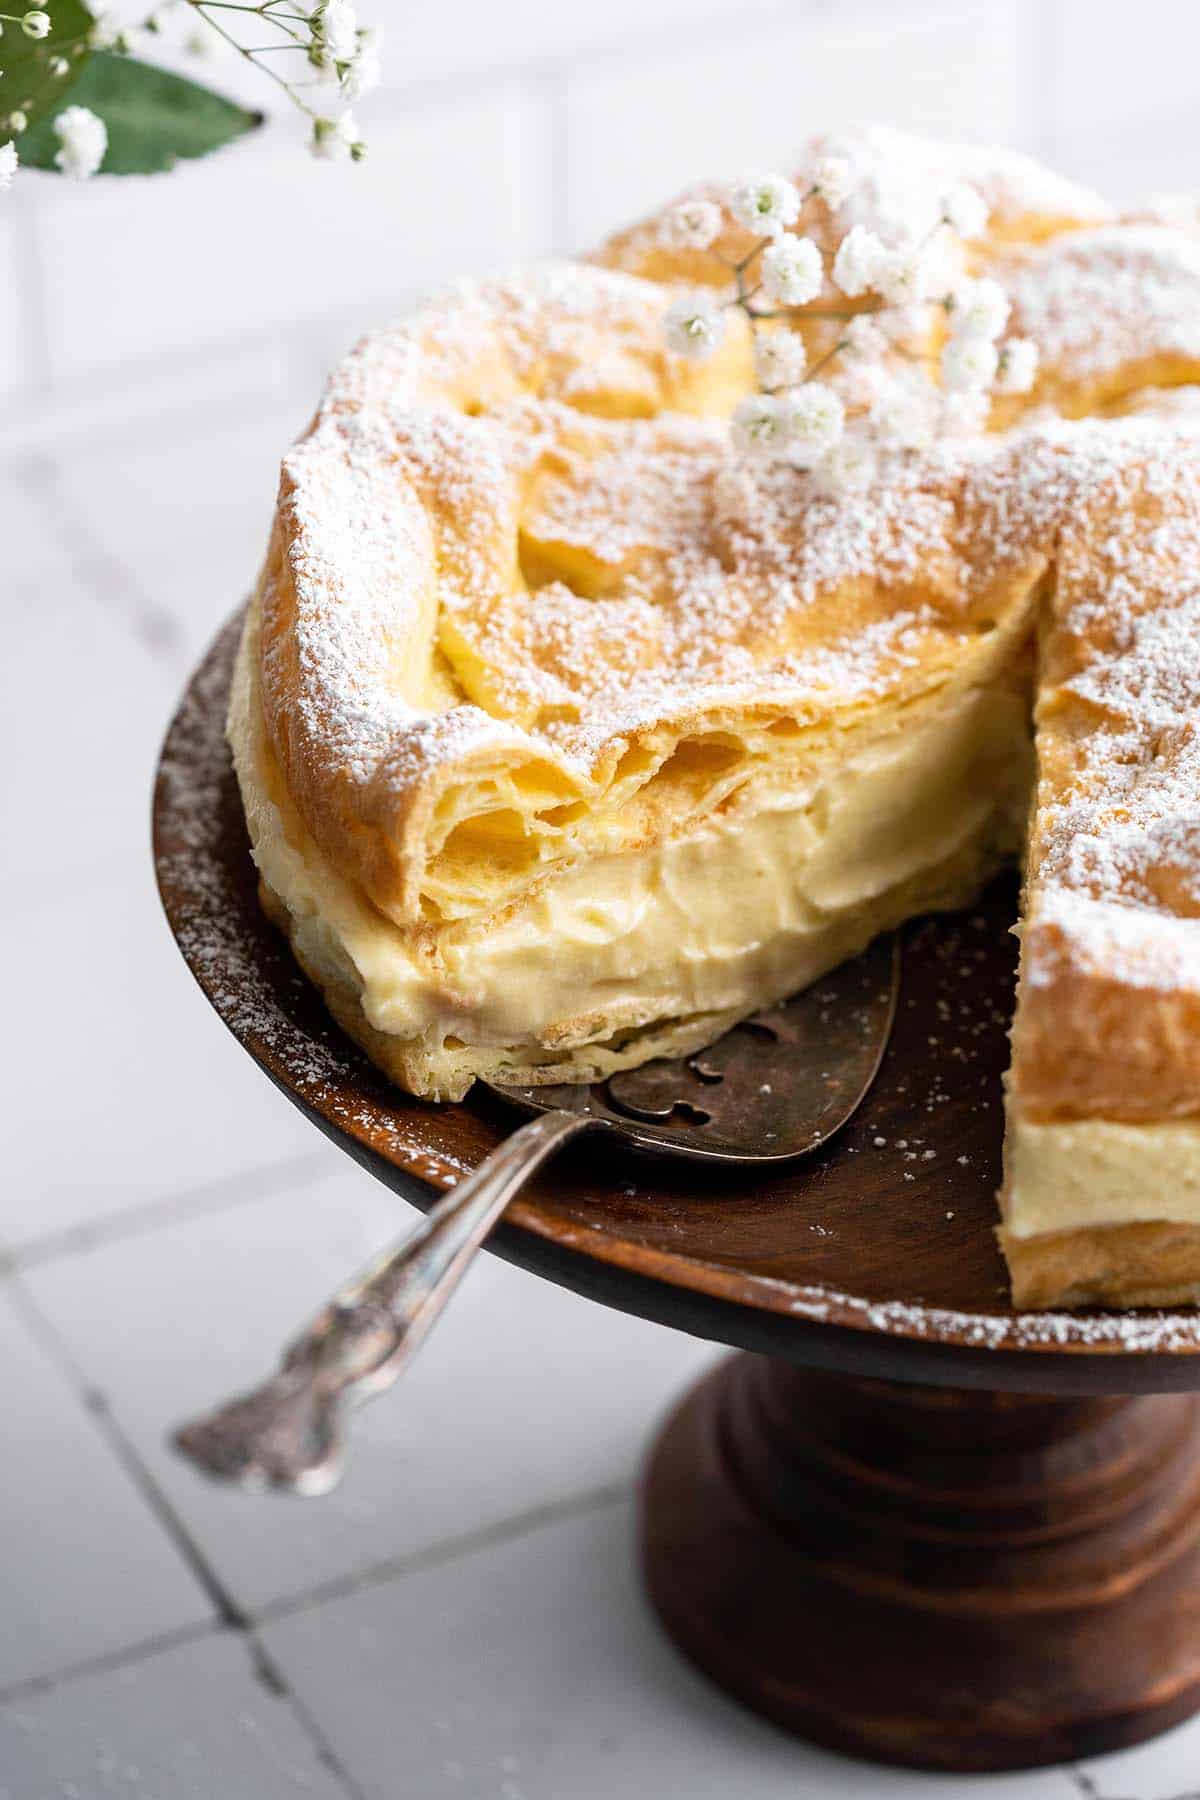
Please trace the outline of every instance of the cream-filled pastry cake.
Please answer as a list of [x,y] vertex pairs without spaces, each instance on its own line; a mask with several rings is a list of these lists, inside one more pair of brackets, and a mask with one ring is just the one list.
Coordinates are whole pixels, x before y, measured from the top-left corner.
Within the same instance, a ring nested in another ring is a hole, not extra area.
[[[593,258],[462,286],[359,347],[337,371],[309,431],[284,460],[272,539],[237,663],[229,730],[265,904],[342,1024],[403,1087],[434,1100],[460,1099],[476,1077],[524,1083],[584,1080],[707,1044],[741,1017],[802,987],[912,914],[967,904],[1003,862],[1024,858],[1022,964],[1010,1078],[1001,1235],[1018,1305],[1175,1302],[1200,1296],[1200,404],[1200,238],[1189,218],[1118,217],[1097,197],[1018,156],[866,132],[846,140],[858,182],[838,202],[801,177],[802,206],[774,241],[867,228],[893,188],[968,183],[979,200],[977,227],[951,250],[960,276],[1004,289],[1010,338],[1037,348],[1037,374],[969,426],[890,449],[848,486],[791,457],[749,455],[729,421],[762,383],[761,328],[734,306],[703,360],[673,350],[661,322],[681,291],[721,287],[755,240],[715,189],[691,197],[713,213],[708,244],[682,242],[675,207],[613,238]],[[861,300],[844,304],[825,278],[821,294],[769,322],[803,342],[809,365],[837,355]],[[936,368],[954,315],[948,302],[882,344],[882,360]],[[853,367],[839,408],[854,413]]]

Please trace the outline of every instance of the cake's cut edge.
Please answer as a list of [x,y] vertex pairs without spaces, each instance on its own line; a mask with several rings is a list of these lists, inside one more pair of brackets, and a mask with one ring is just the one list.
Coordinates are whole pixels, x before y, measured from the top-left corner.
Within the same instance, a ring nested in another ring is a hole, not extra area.
[[229,734],[265,905],[344,1028],[395,1080],[426,1099],[460,1099],[476,1078],[521,1085],[595,1080],[659,1056],[681,1056],[706,1046],[740,1019],[801,989],[916,913],[965,907],[1017,849],[1031,775],[1024,665],[1018,641],[1009,646],[987,684],[935,697],[923,716],[865,743],[857,759],[830,772],[807,806],[783,807],[770,787],[739,835],[709,826],[640,853],[582,864],[490,916],[446,930],[402,929],[379,913],[328,861],[288,802],[258,699],[258,610],[248,613],[231,695]]

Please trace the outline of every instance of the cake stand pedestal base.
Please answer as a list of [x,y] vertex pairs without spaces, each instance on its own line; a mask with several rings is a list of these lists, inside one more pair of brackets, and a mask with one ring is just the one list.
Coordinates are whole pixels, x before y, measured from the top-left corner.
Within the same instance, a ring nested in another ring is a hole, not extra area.
[[642,1545],[649,1595],[673,1640],[718,1684],[789,1730],[821,1743],[888,1763],[940,1770],[994,1771],[1052,1764],[1133,1744],[1179,1722],[1200,1707],[1200,1402],[1190,1394],[1066,1399],[906,1385],[808,1372],[783,1360],[742,1353],[704,1380],[675,1410],[652,1451],[642,1492]]

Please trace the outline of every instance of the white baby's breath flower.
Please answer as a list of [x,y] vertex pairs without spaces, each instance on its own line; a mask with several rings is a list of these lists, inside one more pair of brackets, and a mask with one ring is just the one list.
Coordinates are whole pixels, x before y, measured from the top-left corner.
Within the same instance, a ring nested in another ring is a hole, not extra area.
[[963,239],[974,239],[980,237],[986,228],[989,212],[987,205],[977,189],[966,183],[957,183],[941,199],[941,213],[943,220]]
[[902,307],[918,303],[927,299],[936,283],[939,270],[935,258],[921,246],[884,251],[877,261],[873,286],[880,295],[892,305]]
[[951,303],[951,318],[955,336],[978,336],[991,340],[998,338],[1007,321],[1010,310],[1010,301],[1003,288],[996,281],[986,278],[964,284],[953,293]]
[[884,376],[876,403],[871,412],[871,425],[879,442],[898,449],[924,449],[932,443],[937,433],[942,396],[924,372],[910,367]]
[[832,278],[841,291],[854,299],[873,287],[883,259],[887,254],[884,245],[874,233],[861,226],[854,226],[842,241],[837,251],[832,268]]
[[374,29],[361,29],[358,34],[357,49],[343,77],[342,90],[347,99],[357,100],[378,87],[382,76],[381,53],[382,33]]
[[870,442],[857,434],[847,433],[817,463],[814,474],[821,488],[833,495],[861,491],[871,484],[877,472],[877,455]]
[[73,104],[58,114],[52,125],[60,145],[54,159],[57,166],[66,177],[79,180],[88,179],[100,169],[107,147],[107,129],[103,120],[88,108]]
[[886,304],[876,316],[876,322],[881,334],[888,345],[906,348],[923,342],[928,333],[929,321],[928,307],[924,302],[907,305]]
[[351,0],[324,0],[315,16],[313,30],[328,57],[337,63],[350,62],[355,55],[358,41],[358,25],[356,12]]
[[943,349],[941,357],[941,370],[943,385],[950,392],[986,388],[995,379],[999,362],[999,355],[995,344],[988,338],[976,334],[956,335],[949,339]]
[[824,275],[823,260],[818,246],[811,239],[788,236],[777,240],[763,250],[760,267],[762,286],[769,299],[782,306],[801,306],[813,300],[821,291]]
[[197,14],[198,23],[186,33],[182,46],[188,53],[197,57],[210,59],[220,57],[228,47],[215,29],[205,20],[203,15]]
[[[341,90],[342,74],[336,61],[320,42],[314,42],[309,48],[308,61],[313,73],[313,85],[322,89]],[[348,69],[350,65],[344,64],[342,69]]]
[[674,248],[703,250],[710,247],[721,231],[722,215],[720,207],[711,201],[696,199],[682,202],[671,210],[665,219],[661,235],[667,245]]
[[792,182],[775,173],[750,177],[738,183],[731,191],[729,198],[730,209],[738,222],[757,236],[777,236],[797,219],[800,208],[800,195]]
[[121,34],[121,24],[111,10],[105,9],[96,14],[88,35],[89,46],[95,49],[109,49],[114,47]]
[[842,334],[849,353],[857,360],[864,360],[882,355],[888,346],[888,339],[873,316],[867,312],[848,320]]
[[704,360],[718,348],[725,334],[726,320],[720,305],[707,293],[696,292],[681,296],[669,307],[662,320],[662,330],[667,347],[675,353],[696,361]]
[[359,139],[357,123],[349,111],[337,118],[319,117],[314,122],[310,145],[313,155],[323,160],[337,161],[349,156],[359,161],[365,150]]
[[996,386],[999,392],[1010,394],[1024,394],[1031,389],[1036,378],[1039,356],[1037,345],[1031,339],[1013,338],[1003,345],[1000,354]]
[[21,21],[23,33],[30,38],[39,40],[46,38],[52,29],[52,21],[49,15],[43,11],[37,10],[32,10],[25,13]]
[[768,394],[752,394],[738,403],[731,418],[731,436],[735,448],[744,454],[765,455],[775,454],[786,445],[789,434],[789,417],[786,402],[779,396]]
[[858,412],[875,412],[885,398],[891,386],[891,376],[881,363],[873,359],[850,357],[838,369],[838,391],[848,409]]
[[944,393],[936,430],[941,437],[978,436],[986,429],[991,406],[991,393],[990,388],[977,386]]
[[786,413],[788,440],[798,459],[807,462],[814,462],[827,453],[841,438],[844,427],[844,409],[842,401],[834,390],[823,383],[810,382],[786,395],[783,403]]
[[836,156],[826,156],[817,161],[812,174],[812,185],[816,192],[831,210],[835,211],[842,206],[852,190],[854,182],[852,166],[847,158]]
[[806,364],[806,352],[803,340],[797,332],[786,329],[770,331],[761,329],[756,333],[755,350],[756,373],[761,386],[768,391],[794,386],[802,380]]
[[0,191],[4,191],[10,187],[17,171],[19,162],[18,154],[15,145],[10,141],[0,146]]

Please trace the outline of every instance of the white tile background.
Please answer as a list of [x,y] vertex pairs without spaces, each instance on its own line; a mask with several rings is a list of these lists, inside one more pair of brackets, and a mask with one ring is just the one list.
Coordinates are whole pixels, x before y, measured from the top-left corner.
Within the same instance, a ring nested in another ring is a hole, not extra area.
[[[979,1782],[888,1774],[803,1749],[725,1703],[679,1661],[647,1620],[628,1555],[628,1497],[639,1449],[669,1397],[715,1354],[710,1347],[598,1309],[491,1260],[480,1264],[398,1397],[361,1417],[358,1459],[343,1490],[316,1505],[233,1496],[203,1487],[164,1447],[173,1421],[265,1368],[283,1334],[403,1221],[399,1204],[317,1138],[256,1073],[198,998],[159,919],[148,867],[146,809],[156,746],[185,670],[249,581],[264,538],[280,449],[305,421],[323,370],[354,334],[453,272],[581,245],[693,175],[772,161],[812,127],[862,116],[1028,146],[1120,194],[1200,185],[1200,7],[1187,0],[658,0],[361,0],[389,29],[389,85],[361,109],[373,156],[362,169],[312,166],[286,115],[256,142],[166,178],[71,190],[29,175],[0,201],[0,601],[6,626],[0,714],[0,912],[9,1029],[0,1036],[0,1343],[6,1421],[0,1497],[0,1800],[611,1800],[614,1795],[807,1799],[1169,1800],[1197,1783],[1200,1725],[1094,1767]],[[216,62],[208,78],[251,93],[239,68]]]

